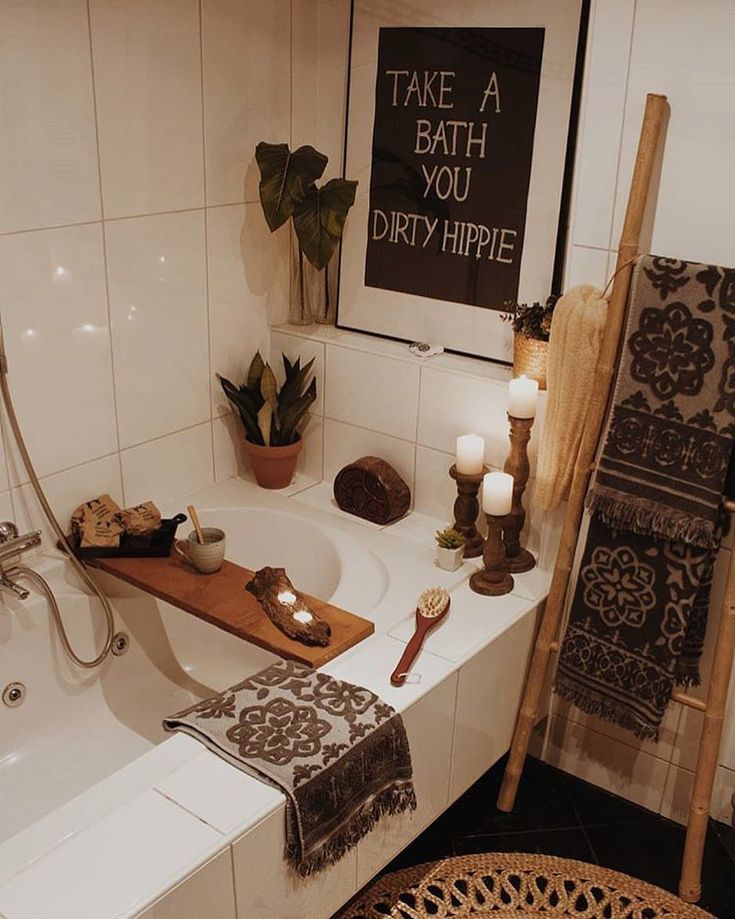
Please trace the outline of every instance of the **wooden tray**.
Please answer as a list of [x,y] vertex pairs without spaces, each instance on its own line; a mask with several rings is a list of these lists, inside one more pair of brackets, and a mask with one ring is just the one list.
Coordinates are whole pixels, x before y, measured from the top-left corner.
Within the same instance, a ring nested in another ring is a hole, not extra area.
[[254,575],[252,571],[226,560],[218,573],[210,575],[196,573],[174,553],[167,558],[97,558],[88,560],[86,564],[104,571],[207,622],[283,657],[293,659],[317,668],[375,632],[373,622],[305,594],[312,610],[329,623],[333,632],[328,647],[308,646],[287,637],[268,618],[257,601],[244,587]]

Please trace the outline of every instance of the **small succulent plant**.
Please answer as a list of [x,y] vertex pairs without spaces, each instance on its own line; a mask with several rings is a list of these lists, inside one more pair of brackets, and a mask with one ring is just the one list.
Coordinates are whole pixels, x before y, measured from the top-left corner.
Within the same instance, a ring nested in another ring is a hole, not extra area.
[[448,528],[436,531],[435,539],[439,547],[450,549],[457,549],[464,545],[465,539],[463,535],[454,528]]
[[247,440],[262,446],[286,446],[299,440],[298,427],[317,395],[315,377],[306,385],[314,360],[301,367],[300,357],[293,364],[282,354],[286,378],[282,388],[278,388],[274,372],[258,351],[252,361],[245,382],[238,387],[226,378],[217,375],[224,393],[239,412]]

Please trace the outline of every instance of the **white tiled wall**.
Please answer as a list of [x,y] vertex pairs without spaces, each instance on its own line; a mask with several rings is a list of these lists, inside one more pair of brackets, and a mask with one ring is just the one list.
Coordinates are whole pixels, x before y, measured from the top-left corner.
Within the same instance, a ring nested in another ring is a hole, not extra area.
[[[269,234],[258,202],[253,167],[254,146],[259,140],[290,141],[291,91],[291,3],[284,0],[92,0],[39,0],[0,4],[0,106],[4,117],[0,146],[0,313],[9,361],[11,386],[33,459],[62,522],[77,503],[107,489],[120,501],[161,500],[204,486],[237,470],[239,430],[213,374],[241,377],[255,348],[267,349],[268,321],[285,315],[288,304],[288,234]],[[40,525],[42,521],[6,430],[7,460],[0,456],[0,505],[3,515]],[[321,431],[317,458],[309,451],[310,468],[321,474]]]
[[[727,264],[733,264],[735,185],[731,179],[735,132],[735,63],[726,50],[735,33],[735,6],[718,0],[692,4],[682,0],[592,0],[592,4],[565,276],[567,287],[584,281],[603,287],[612,273],[646,91],[668,94],[671,110],[656,211],[643,246],[663,255]],[[456,435],[474,429],[486,436],[488,463],[502,465],[506,447],[506,373],[469,359],[442,357],[420,365],[395,343],[331,331],[290,329],[291,335],[274,334],[274,350],[304,334],[303,352],[324,363],[324,475],[329,479],[345,462],[372,451],[391,461],[413,489],[414,510],[449,520],[455,487],[447,475]],[[672,704],[658,744],[637,744],[631,736],[567,707],[557,706],[549,733],[547,756],[553,763],[678,819],[684,819],[696,752],[699,717]],[[344,108],[336,77],[346,69],[346,0],[314,0],[298,4],[300,28],[294,28],[293,141],[319,143],[332,155],[340,140],[334,113]],[[718,774],[714,813],[721,820],[730,818],[729,798],[735,788],[735,702],[733,698]],[[708,642],[713,643],[719,609],[714,599]],[[729,557],[729,549],[720,558],[720,582]],[[540,436],[540,422],[533,431],[532,454]],[[313,60],[320,66],[314,79]]]

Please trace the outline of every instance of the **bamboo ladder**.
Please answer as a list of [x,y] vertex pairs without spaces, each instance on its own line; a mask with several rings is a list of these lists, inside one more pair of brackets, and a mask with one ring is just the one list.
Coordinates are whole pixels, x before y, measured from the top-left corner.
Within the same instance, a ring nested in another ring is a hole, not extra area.
[[[537,636],[515,728],[509,757],[497,803],[498,809],[508,812],[513,808],[533,728],[537,718],[551,654],[559,650],[559,631],[584,509],[584,502],[601,436],[620,348],[635,257],[639,254],[640,237],[658,149],[663,136],[668,109],[667,96],[650,93],[647,97],[608,309],[607,321],[592,393],[575,467],[553,576]],[[735,556],[732,552],[721,618],[717,635],[708,693],[705,702],[679,690],[671,694],[673,700],[703,713],[704,719],[690,807],[679,892],[682,899],[694,904],[701,896],[701,866],[735,644]],[[735,514],[735,502],[728,502],[727,509]]]

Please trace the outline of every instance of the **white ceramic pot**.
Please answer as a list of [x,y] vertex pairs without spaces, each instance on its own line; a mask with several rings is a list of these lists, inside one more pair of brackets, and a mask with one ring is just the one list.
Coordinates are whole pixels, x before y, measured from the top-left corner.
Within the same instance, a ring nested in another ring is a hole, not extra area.
[[464,546],[453,548],[447,548],[436,545],[436,564],[441,568],[448,571],[455,571],[462,565],[463,561]]

